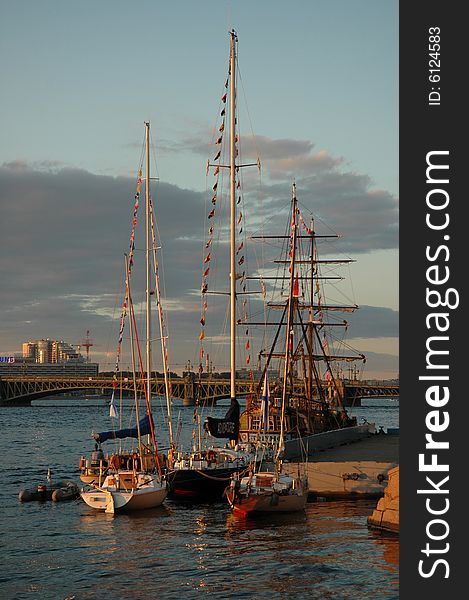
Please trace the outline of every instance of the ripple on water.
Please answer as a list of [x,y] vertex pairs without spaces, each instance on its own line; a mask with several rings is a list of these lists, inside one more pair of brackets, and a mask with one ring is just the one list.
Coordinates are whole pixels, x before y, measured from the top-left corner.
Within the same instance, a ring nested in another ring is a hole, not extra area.
[[[107,428],[108,422],[101,405],[98,412],[78,403],[61,407],[45,406],[28,409],[0,409],[3,423],[0,452],[4,459],[0,492],[3,520],[0,545],[3,569],[0,578],[2,598],[19,600],[32,598],[82,600],[109,597],[115,599],[190,599],[208,595],[212,598],[312,598],[336,600],[398,598],[398,537],[378,535],[367,528],[366,519],[374,507],[375,501],[309,503],[305,513],[256,519],[241,519],[232,514],[226,505],[181,505],[168,501],[162,507],[137,514],[113,516],[94,512],[80,500],[64,503],[19,503],[18,490],[45,481],[48,465],[57,479],[78,479],[77,466],[79,457],[93,448],[89,431]],[[181,408],[186,420],[190,424],[193,410]]]

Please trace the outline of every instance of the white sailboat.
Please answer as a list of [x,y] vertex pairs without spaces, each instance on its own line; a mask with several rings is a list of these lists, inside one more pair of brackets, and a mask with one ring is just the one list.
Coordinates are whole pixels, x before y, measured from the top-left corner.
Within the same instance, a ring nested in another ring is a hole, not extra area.
[[[100,446],[96,446],[94,457],[94,472],[84,474],[90,485],[81,490],[81,497],[89,507],[108,513],[154,508],[162,504],[168,494],[167,482],[163,475],[155,434],[151,410],[151,380],[152,372],[151,349],[151,255],[153,254],[156,280],[156,293],[158,304],[160,325],[162,329],[162,318],[156,257],[154,253],[156,249],[153,237],[153,214],[150,196],[150,177],[149,142],[150,122],[145,122],[146,164],[146,302],[146,379],[144,379],[144,366],[140,364],[141,378],[138,382],[135,363],[134,339],[136,327],[130,284],[133,256],[136,217],[139,201],[141,179],[141,169],[138,181],[129,256],[126,261],[126,288],[121,319],[121,329],[119,337],[115,380],[115,388],[117,388],[117,373],[119,369],[120,349],[126,314],[129,320],[134,391],[136,427],[100,433],[93,435],[98,445],[110,439],[136,438],[138,446],[131,452],[118,451],[105,458]],[[138,393],[139,387],[143,389],[147,414],[140,418]],[[163,360],[166,374],[167,356],[164,342],[162,340]],[[111,416],[116,416],[113,393],[110,409]],[[168,383],[166,379],[167,402],[170,403]]]

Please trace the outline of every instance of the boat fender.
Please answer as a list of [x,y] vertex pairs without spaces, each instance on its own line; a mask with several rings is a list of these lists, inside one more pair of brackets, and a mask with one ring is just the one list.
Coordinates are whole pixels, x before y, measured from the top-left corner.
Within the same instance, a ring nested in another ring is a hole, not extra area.
[[85,466],[85,457],[83,456],[81,456],[79,463],[79,468],[80,470],[84,470]]
[[19,501],[22,502],[26,502],[32,500],[32,495],[29,490],[24,489],[19,491]]

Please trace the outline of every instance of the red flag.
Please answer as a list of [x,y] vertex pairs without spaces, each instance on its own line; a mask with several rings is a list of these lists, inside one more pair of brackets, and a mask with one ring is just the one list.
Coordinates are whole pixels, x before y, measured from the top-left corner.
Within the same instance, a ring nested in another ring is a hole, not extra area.
[[216,204],[217,197],[216,193],[212,198],[212,204]]
[[215,214],[215,209],[216,208],[212,209],[212,212],[211,210],[208,216],[208,219],[211,219]]
[[298,298],[299,296],[299,287],[298,274],[296,274],[294,283],[293,288],[293,297]]
[[217,166],[214,172],[214,176],[216,176],[219,172],[219,167]]
[[207,277],[207,276],[209,272],[210,268],[209,267],[204,271],[203,276],[203,277]]
[[211,259],[211,253],[209,252],[206,257],[205,256],[204,263],[205,263],[209,262]]
[[225,103],[226,102],[227,94],[225,93],[222,97],[221,99],[223,103],[224,102]]

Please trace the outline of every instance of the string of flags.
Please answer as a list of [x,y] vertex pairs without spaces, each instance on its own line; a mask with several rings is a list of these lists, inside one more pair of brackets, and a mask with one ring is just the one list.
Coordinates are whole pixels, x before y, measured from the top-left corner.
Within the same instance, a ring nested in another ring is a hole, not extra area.
[[124,299],[121,314],[116,361],[113,388],[117,387],[117,377],[116,375],[119,371],[121,348],[125,324],[125,320],[127,312],[127,307],[129,287],[129,280],[131,275],[133,264],[133,258],[135,247],[135,233],[137,221],[137,217],[139,206],[140,192],[142,180],[142,170],[140,167],[138,174],[136,190],[134,198],[134,206],[131,231],[129,245],[128,265],[126,275],[126,285]]
[[[207,299],[207,295],[209,288],[209,283],[208,279],[210,271],[210,263],[212,259],[212,254],[210,250],[214,241],[215,225],[211,224],[208,230],[208,237],[205,243],[205,248],[208,252],[204,257],[202,266],[201,303],[201,313],[200,322],[201,328],[199,333],[200,349],[200,354],[199,375],[203,369],[202,367],[205,351],[202,343],[205,338],[206,313],[208,306]],[[215,146],[220,146],[213,159],[213,163],[217,163],[212,175],[216,178],[212,188],[211,201],[212,207],[207,216],[207,220],[215,220],[217,203],[219,196],[220,170],[221,166],[220,162],[223,151],[224,134],[225,130],[226,106],[229,81],[229,72],[224,85],[225,90],[221,98],[223,105],[221,112],[220,111],[221,122],[218,128],[218,134],[215,142]],[[243,265],[245,261],[245,255],[240,253],[244,250],[244,240],[238,246],[236,250],[237,261],[239,266]],[[241,235],[243,231],[243,214],[240,210],[236,220],[238,228],[238,234]],[[236,279],[240,281],[243,291],[246,291],[245,271],[240,274],[236,274]],[[238,319],[238,324],[243,321],[247,323],[247,301],[243,300],[243,311],[242,320]],[[246,351],[250,351],[249,329],[246,329],[246,333],[247,341],[245,345]],[[239,155],[238,146],[239,138],[237,134],[235,136],[235,156]],[[237,176],[236,186],[236,190],[240,190],[241,186],[240,178]],[[237,205],[241,204],[242,198],[241,193],[238,193]],[[246,364],[250,364],[251,357],[248,353],[246,359]],[[207,175],[210,167],[210,160],[207,164]],[[239,172],[238,166],[235,173]],[[252,368],[250,374],[252,379]]]
[[117,347],[115,368],[113,376],[113,388],[110,406],[110,416],[117,419],[117,412],[114,403],[114,397],[118,384],[117,376],[120,370],[120,365],[122,344],[128,305],[129,283],[133,265],[133,258],[135,247],[135,233],[137,221],[137,217],[139,206],[140,194],[142,179],[142,169],[140,168],[138,172],[136,191],[134,197],[134,207],[133,211],[131,233],[130,235],[128,260],[126,272],[124,300],[122,305],[119,331]]

